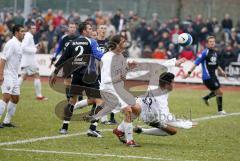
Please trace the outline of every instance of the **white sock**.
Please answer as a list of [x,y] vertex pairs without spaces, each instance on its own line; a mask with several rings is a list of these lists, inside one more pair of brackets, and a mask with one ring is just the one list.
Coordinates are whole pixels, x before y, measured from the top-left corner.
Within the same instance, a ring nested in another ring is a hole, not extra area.
[[101,122],[107,122],[108,120],[108,118],[106,114],[105,117],[104,115],[101,119]]
[[132,123],[128,123],[124,122],[124,129],[125,135],[127,142],[134,140],[133,139],[133,127]]
[[23,78],[21,77],[20,77],[19,76],[18,81],[20,87],[23,82]]
[[124,121],[123,121],[118,125],[117,129],[122,132],[124,132]]
[[147,129],[142,128],[142,134],[150,135],[161,136],[168,136],[169,134],[161,129],[157,128],[153,128]]
[[9,100],[7,107],[7,112],[3,122],[4,123],[6,124],[11,122],[11,119],[14,114],[15,113],[17,104],[13,103],[10,101]]
[[0,100],[0,120],[1,118],[1,117],[5,110],[6,104],[7,106],[6,102],[5,102],[2,100]]
[[76,104],[74,106],[74,110],[78,109],[82,109],[80,108],[84,107],[88,105],[88,102],[86,98],[85,100],[83,100],[76,102]]
[[38,97],[42,97],[41,88],[41,83],[40,79],[34,79],[34,85],[37,98]]

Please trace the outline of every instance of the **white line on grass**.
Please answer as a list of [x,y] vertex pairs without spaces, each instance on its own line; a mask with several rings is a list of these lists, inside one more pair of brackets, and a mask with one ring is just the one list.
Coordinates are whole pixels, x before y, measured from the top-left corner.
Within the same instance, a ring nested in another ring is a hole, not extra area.
[[202,121],[207,120],[220,118],[230,116],[236,115],[240,115],[240,112],[236,112],[238,113],[231,113],[224,115],[219,115],[209,116],[198,118],[192,120],[194,121]]
[[[75,136],[84,135],[87,133],[85,132],[80,132],[82,133],[77,133],[65,135],[50,136],[37,138],[33,138],[24,140],[19,140],[15,141],[7,142],[0,143],[0,146],[10,145],[21,144],[30,143],[39,141],[55,139],[71,137]],[[217,115],[204,117],[193,119],[193,121],[201,121],[214,119],[230,116],[236,115],[240,115],[240,112],[236,112],[238,113],[231,113],[224,115]],[[110,131],[113,129],[104,129],[101,131]]]
[[[87,133],[85,132],[80,132],[82,133],[77,133],[64,135],[50,136],[37,138],[33,138],[25,140],[19,140],[15,141],[7,142],[0,143],[0,146],[10,145],[21,144],[30,143],[40,141],[46,140],[57,139],[70,137],[84,135]],[[103,129],[100,131],[110,131],[113,129]]]
[[73,152],[57,151],[41,150],[34,150],[26,149],[10,148],[5,148],[1,150],[13,151],[28,152],[37,153],[41,153],[56,154],[60,154],[77,155],[84,155],[89,157],[93,156],[94,157],[98,156],[101,157],[112,157],[123,158],[138,159],[155,160],[172,160],[174,159],[162,158],[149,157],[141,156],[124,155],[108,154],[101,153],[103,154],[93,153],[89,153]]

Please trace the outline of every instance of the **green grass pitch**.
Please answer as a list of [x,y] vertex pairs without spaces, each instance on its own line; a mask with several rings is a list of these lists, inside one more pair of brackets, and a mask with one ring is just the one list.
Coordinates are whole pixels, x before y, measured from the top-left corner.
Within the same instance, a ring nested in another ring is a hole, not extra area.
[[[110,130],[103,131],[104,138],[91,138],[82,133],[88,129],[89,123],[76,121],[70,123],[69,134],[77,134],[74,136],[68,136],[64,138],[58,138],[32,142],[23,142],[19,144],[3,145],[5,143],[20,140],[28,140],[34,138],[39,138],[51,136],[59,136],[58,131],[61,125],[62,121],[57,118],[54,111],[56,104],[65,98],[63,94],[57,93],[50,89],[47,83],[43,83],[43,93],[50,99],[47,101],[39,101],[35,100],[33,82],[24,82],[21,92],[21,98],[15,115],[12,121],[19,127],[15,128],[8,128],[0,129],[0,161],[33,161],[31,160],[55,161],[111,161],[130,160],[128,161],[155,160],[187,160],[240,161],[240,115],[231,116],[201,121],[197,127],[189,130],[179,130],[175,136],[161,137],[141,135],[134,134],[135,140],[143,146],[139,148],[130,148],[120,143]],[[197,118],[214,115],[216,114],[216,103],[215,99],[211,100],[209,108],[199,99],[209,91],[205,90],[191,90],[187,89],[176,89],[170,94],[169,103],[170,111],[179,116],[189,117],[189,112],[191,108],[192,118]],[[240,93],[236,91],[224,91],[224,109],[229,113],[233,113],[240,112]],[[104,125],[100,125],[98,129],[112,129],[116,126]],[[122,115],[118,113],[116,121],[121,122]],[[142,125],[143,124],[140,120],[136,120],[134,124]]]

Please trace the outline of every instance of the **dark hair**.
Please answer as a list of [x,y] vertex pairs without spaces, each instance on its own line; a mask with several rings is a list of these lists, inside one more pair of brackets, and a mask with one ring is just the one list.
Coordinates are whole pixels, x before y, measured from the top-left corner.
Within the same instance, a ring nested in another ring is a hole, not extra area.
[[31,23],[26,27],[29,29],[31,29],[32,26],[36,26],[36,24],[35,23]]
[[113,50],[115,49],[120,42],[122,40],[120,39],[124,37],[120,35],[116,35],[112,37],[111,37],[110,41],[108,43],[108,49]]
[[20,31],[21,28],[25,28],[21,25],[17,24],[13,26],[12,31],[13,35],[15,35],[15,33]]
[[77,23],[73,21],[69,21],[68,24],[69,26],[71,24],[72,26],[72,24],[77,26]]
[[165,72],[161,74],[159,78],[159,84],[165,84],[172,83],[174,79],[175,76],[173,76],[175,75],[169,72]]
[[87,28],[87,25],[91,25],[91,24],[86,22],[82,22],[81,24],[80,22],[78,29],[80,34],[82,34],[84,30],[88,29]]

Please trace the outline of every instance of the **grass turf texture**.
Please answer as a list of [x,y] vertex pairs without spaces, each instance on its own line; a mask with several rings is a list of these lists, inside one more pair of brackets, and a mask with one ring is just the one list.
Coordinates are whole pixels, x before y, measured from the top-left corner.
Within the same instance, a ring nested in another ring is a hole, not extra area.
[[[151,160],[148,158],[144,159],[134,158],[122,158],[111,156],[94,156],[96,154],[107,154],[123,156],[136,156],[158,158],[164,160],[170,159],[173,160],[227,160],[240,160],[239,152],[240,146],[240,127],[239,129],[240,115],[236,116],[230,116],[211,120],[201,121],[197,127],[189,130],[178,130],[177,136],[161,137],[141,135],[134,134],[135,140],[143,146],[139,148],[129,148],[119,142],[115,136],[109,131],[103,132],[104,138],[91,138],[84,135],[70,137],[59,139],[55,139],[22,144],[0,146],[0,160],[8,161],[19,160],[69,160],[80,160],[84,161],[97,160],[95,161],[104,160],[108,161],[123,160]],[[5,142],[35,138],[46,136],[52,136],[59,135],[58,131],[61,125],[62,121],[57,118],[54,112],[56,103],[64,99],[64,95],[55,92],[51,90],[45,82],[43,85],[43,93],[50,99],[47,101],[39,101],[35,100],[34,89],[31,82],[24,82],[22,89],[21,100],[17,108],[16,114],[12,121],[19,127],[15,128],[8,128],[0,129],[0,143]],[[197,118],[216,114],[216,102],[214,97],[210,102],[209,108],[199,99],[209,91],[205,90],[190,90],[186,89],[176,89],[170,94],[169,103],[170,110],[178,116],[189,117],[189,110],[191,107],[192,118]],[[228,113],[236,112],[240,112],[240,106],[239,92],[229,91],[224,91],[224,108]],[[70,123],[69,134],[84,132],[88,129],[89,124],[85,122],[80,122],[76,121]],[[17,151],[6,151],[5,148],[52,151],[63,152],[74,152],[74,154],[37,153]],[[111,129],[116,126],[100,125],[98,129]],[[119,123],[123,116],[119,113],[117,119]],[[143,124],[139,119],[134,124]],[[91,153],[92,156],[88,155],[81,153]]]

